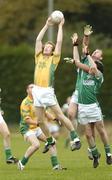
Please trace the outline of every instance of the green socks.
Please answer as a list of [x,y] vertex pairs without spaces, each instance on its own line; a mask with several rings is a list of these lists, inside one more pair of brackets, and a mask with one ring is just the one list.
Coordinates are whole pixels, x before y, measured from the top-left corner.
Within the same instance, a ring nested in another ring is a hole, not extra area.
[[51,163],[53,167],[59,164],[58,161],[57,156],[51,156]]
[[27,163],[29,158],[23,157],[23,159],[21,161],[22,164],[25,165],[27,164],[25,163]]
[[70,134],[71,140],[73,141],[76,137],[77,139],[78,135],[75,131],[71,131]]
[[96,157],[100,154],[99,153],[98,150],[96,146],[92,147],[94,148],[91,148],[92,155]]
[[12,154],[11,149],[5,149],[6,160],[12,157]]
[[[92,155],[94,156],[98,156],[99,154],[98,150],[95,145],[93,148],[91,148]],[[110,145],[105,145],[104,147],[106,155],[108,154],[112,154],[111,153]]]
[[112,154],[111,153],[110,145],[105,145],[104,147],[106,155],[108,154]]
[[51,145],[53,141],[53,137],[48,137],[47,140],[48,144]]

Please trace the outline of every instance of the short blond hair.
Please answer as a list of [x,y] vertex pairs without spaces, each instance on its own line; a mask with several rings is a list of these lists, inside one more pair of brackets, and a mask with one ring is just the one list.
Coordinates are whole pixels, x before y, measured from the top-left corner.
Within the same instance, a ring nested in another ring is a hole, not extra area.
[[55,48],[55,44],[51,41],[48,41],[44,44],[46,45],[47,44],[51,44],[53,47],[53,52]]

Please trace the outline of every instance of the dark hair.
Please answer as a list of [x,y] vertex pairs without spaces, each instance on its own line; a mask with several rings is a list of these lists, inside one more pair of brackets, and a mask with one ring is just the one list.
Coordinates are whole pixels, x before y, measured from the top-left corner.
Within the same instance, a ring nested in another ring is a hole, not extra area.
[[31,83],[26,86],[26,90],[29,89],[30,85],[34,85],[35,84]]
[[95,61],[96,66],[97,64],[97,69],[101,72],[103,73],[104,71],[104,66],[102,62],[100,61]]

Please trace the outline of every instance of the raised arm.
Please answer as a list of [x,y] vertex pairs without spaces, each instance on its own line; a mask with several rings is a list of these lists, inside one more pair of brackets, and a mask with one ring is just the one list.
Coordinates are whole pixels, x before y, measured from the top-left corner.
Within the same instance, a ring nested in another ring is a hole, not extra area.
[[101,74],[97,67],[96,63],[95,62],[89,54],[88,53],[87,57],[89,61],[90,65],[90,68],[89,73],[95,75],[95,76],[99,76]]
[[73,57],[75,65],[79,68],[82,69],[87,72],[89,71],[89,66],[86,65],[80,62],[80,59],[78,49],[78,34],[76,33],[74,33],[72,37],[73,49]]
[[83,50],[84,46],[86,46],[88,47],[89,46],[90,36],[93,32],[92,30],[92,26],[88,25],[87,24],[84,28],[84,35],[82,45],[82,51],[84,54],[84,48]]
[[63,26],[65,21],[64,18],[63,18],[59,24],[58,27],[57,40],[54,52],[56,53],[54,54],[61,54],[62,43],[63,39]]
[[78,34],[76,33],[74,33],[71,38],[72,39],[73,49],[73,59],[79,61],[80,61],[79,53],[78,48]]
[[45,33],[50,25],[54,25],[53,24],[51,21],[51,17],[49,17],[46,22],[44,26],[41,30],[36,39],[35,50],[35,54],[37,54],[42,51],[42,40],[45,34]]

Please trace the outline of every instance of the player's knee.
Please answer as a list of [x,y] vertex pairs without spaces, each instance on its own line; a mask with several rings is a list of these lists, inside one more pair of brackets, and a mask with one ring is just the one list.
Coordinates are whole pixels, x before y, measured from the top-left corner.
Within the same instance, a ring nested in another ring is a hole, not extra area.
[[99,132],[101,136],[105,136],[106,132],[107,131],[103,128],[100,128]]
[[102,135],[103,134],[105,134],[105,130],[106,132],[104,125],[103,124],[99,124],[97,127],[98,132]]
[[68,117],[71,121],[72,120],[74,119],[74,113],[72,111],[68,111]]
[[40,143],[38,142],[39,143],[34,143],[33,146],[35,150],[39,149],[40,147]]
[[55,116],[57,116],[57,119],[62,120],[64,119],[65,115],[63,113],[59,113]]
[[10,138],[10,132],[8,131],[4,131],[4,135],[3,133],[4,138]]
[[85,133],[87,140],[88,138],[88,140],[92,138],[92,133],[90,132],[86,132],[86,135]]

